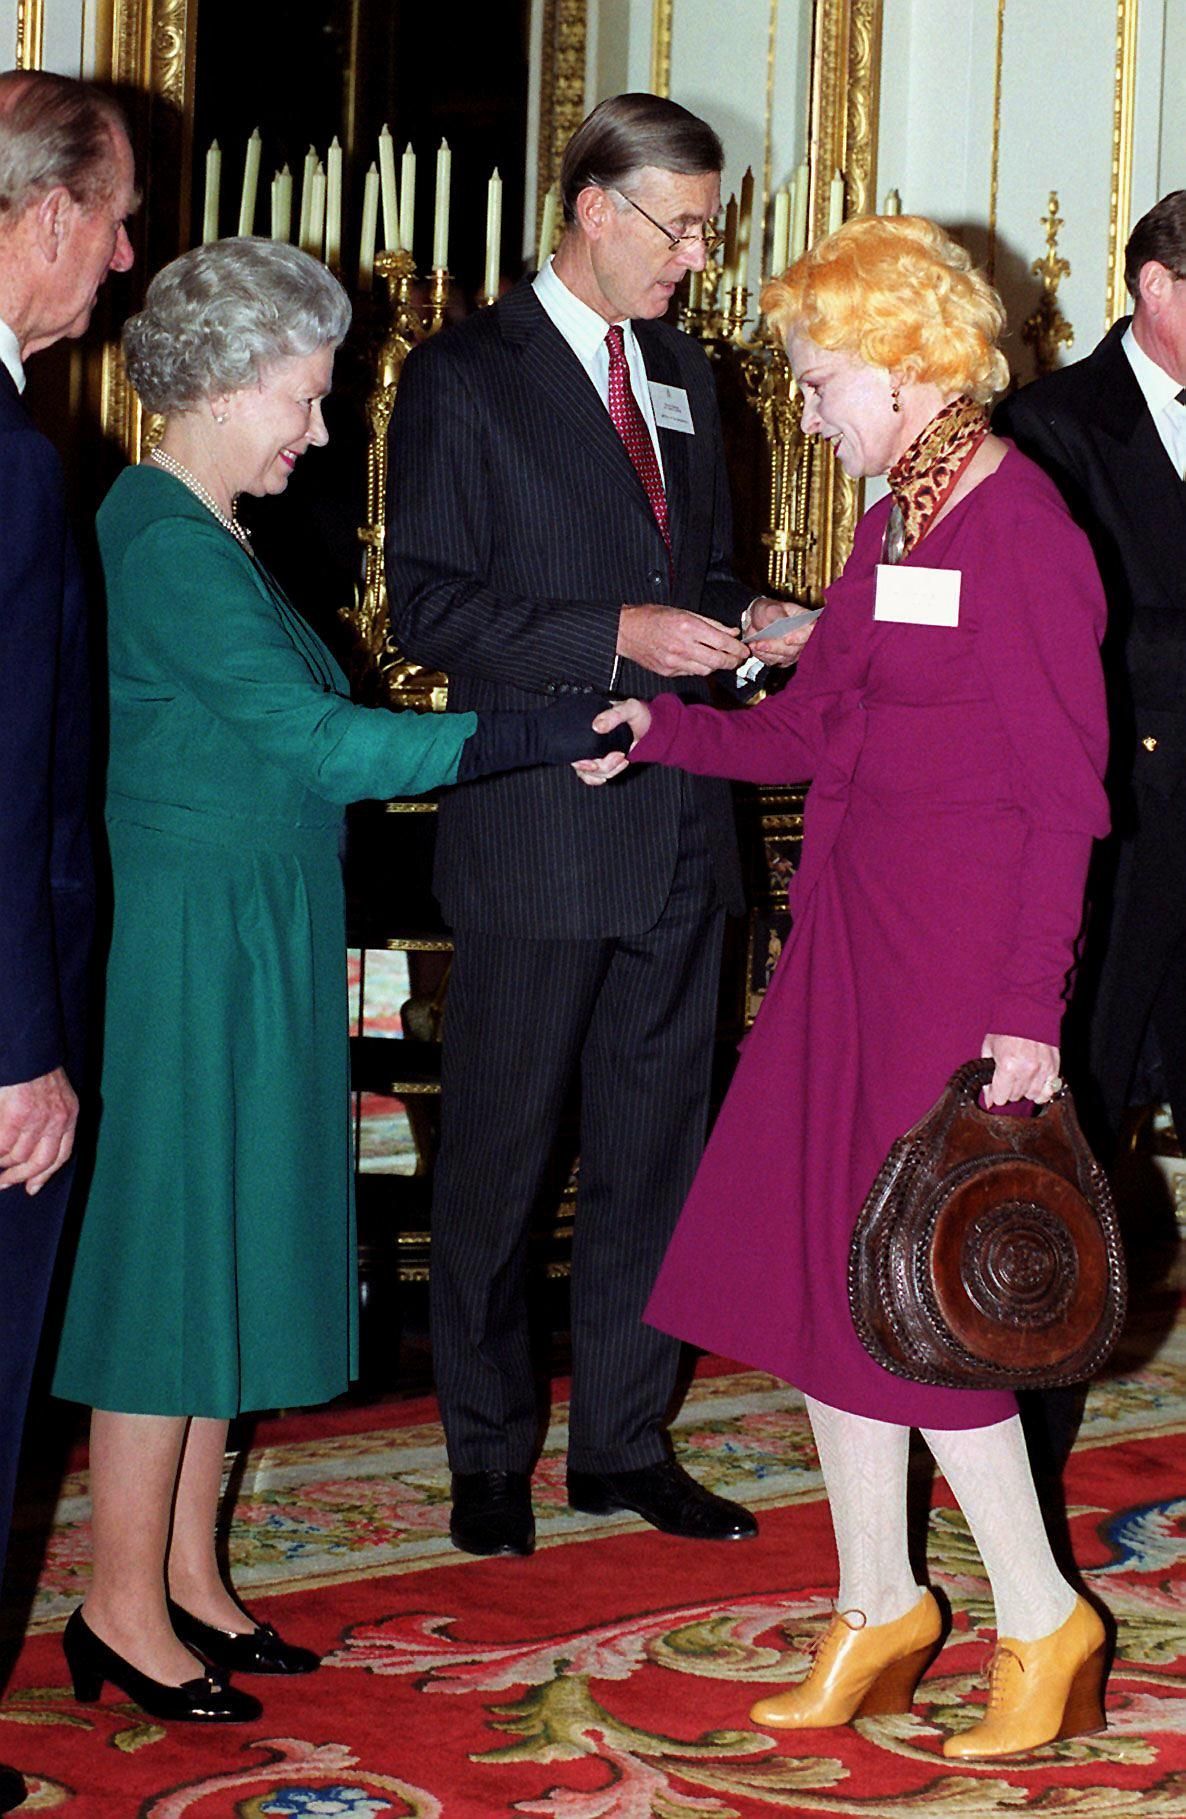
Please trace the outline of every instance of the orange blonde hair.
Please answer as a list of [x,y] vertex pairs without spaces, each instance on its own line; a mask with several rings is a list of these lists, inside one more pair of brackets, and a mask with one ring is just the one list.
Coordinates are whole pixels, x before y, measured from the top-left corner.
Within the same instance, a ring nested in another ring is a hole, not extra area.
[[937,225],[923,216],[861,216],[846,222],[797,259],[782,277],[770,280],[761,293],[761,310],[779,332],[804,334],[822,348],[847,352],[909,380],[934,383],[945,395],[965,393],[984,403],[1008,384],[1008,365],[997,344],[1006,319],[1002,302],[964,250]]

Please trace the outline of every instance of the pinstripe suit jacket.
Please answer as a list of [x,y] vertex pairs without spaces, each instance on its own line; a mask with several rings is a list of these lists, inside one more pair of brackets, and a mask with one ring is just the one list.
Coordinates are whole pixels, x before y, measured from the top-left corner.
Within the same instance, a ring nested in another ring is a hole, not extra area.
[[[413,351],[402,374],[391,430],[391,490],[387,560],[393,624],[400,645],[413,659],[448,672],[453,709],[542,708],[558,693],[604,694],[610,686],[621,605],[662,602],[736,624],[751,595],[730,570],[730,512],[713,378],[705,354],[691,339],[659,321],[634,325],[651,379],[686,390],[696,434],[660,430],[672,542],[671,563],[640,480],[592,383],[525,280],[500,302]],[[513,773],[456,790],[441,803],[435,887],[450,923],[534,937],[597,938],[644,931],[659,920],[676,864],[682,777],[661,767],[640,767],[608,787],[591,791],[566,766]],[[728,785],[697,778],[691,782],[708,832],[721,902],[740,908],[741,894]],[[708,699],[707,683],[697,678],[664,679],[624,661],[615,687],[644,698],[670,688],[689,701]]]

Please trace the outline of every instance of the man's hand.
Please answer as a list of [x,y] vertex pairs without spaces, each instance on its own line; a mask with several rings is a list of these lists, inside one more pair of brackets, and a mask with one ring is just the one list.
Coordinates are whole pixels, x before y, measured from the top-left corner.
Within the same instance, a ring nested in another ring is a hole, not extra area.
[[1061,1087],[1059,1050],[1046,1044],[1019,1037],[987,1034],[982,1045],[982,1057],[994,1059],[995,1069],[991,1082],[984,1090],[984,1101],[987,1108],[1027,1099],[1037,1104],[1047,1103]]
[[795,611],[793,604],[764,597],[753,602],[749,612],[749,624],[746,639],[749,650],[763,662],[772,667],[788,667],[796,663],[816,624],[813,619],[781,638],[765,640],[761,638],[761,628]]
[[717,621],[689,611],[654,605],[623,605],[620,615],[617,654],[660,676],[707,675],[716,671],[734,669],[751,654],[734,629],[723,627]]
[[28,1194],[35,1195],[71,1154],[78,1113],[78,1100],[62,1068],[29,1081],[0,1087],[0,1190],[23,1183]]
[[[651,710],[645,703],[633,698],[629,698],[602,711],[592,722],[593,731],[606,733],[623,724],[630,726],[634,744],[646,735],[651,725]],[[625,753],[614,751],[600,758],[576,760],[572,765],[584,782],[591,785],[603,784],[628,767],[628,758]]]

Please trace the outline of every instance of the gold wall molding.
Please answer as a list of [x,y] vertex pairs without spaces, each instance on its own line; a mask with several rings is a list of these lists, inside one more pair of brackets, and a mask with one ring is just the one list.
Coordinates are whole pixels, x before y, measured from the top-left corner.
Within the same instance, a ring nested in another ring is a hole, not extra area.
[[44,0],[18,0],[16,26],[14,67],[24,70],[38,70],[42,67],[44,38]]
[[761,220],[758,269],[763,266],[766,224],[770,205],[773,177],[773,140],[775,83],[777,59],[778,0],[770,0],[767,45],[764,138],[763,149],[763,170],[761,200]]
[[586,114],[587,0],[544,0],[541,43],[540,113],[537,158],[537,238],[542,217],[543,200],[558,177],[564,147]]
[[1006,0],[998,0],[997,12],[994,69],[993,113],[991,142],[986,271],[989,282],[995,283],[995,265],[1000,156],[1003,79],[1003,55]]
[[1124,248],[1131,227],[1133,150],[1135,108],[1138,0],[1117,0],[1116,51],[1113,116],[1109,240],[1107,278],[1106,321],[1109,325],[1127,312],[1129,305],[1123,267]]
[[653,0],[651,45],[650,82],[651,92],[665,98],[670,96],[671,61],[674,0]]
[[1035,360],[1035,377],[1042,377],[1055,369],[1061,346],[1071,347],[1074,341],[1073,327],[1063,315],[1058,303],[1057,292],[1062,279],[1071,275],[1071,265],[1058,251],[1058,234],[1064,223],[1058,212],[1058,194],[1052,190],[1049,195],[1048,212],[1042,219],[1046,234],[1046,253],[1032,264],[1031,273],[1042,280],[1042,291],[1038,304],[1021,328],[1021,339],[1033,349]]
[[[142,104],[131,119],[138,181],[145,202],[133,225],[141,283],[187,245],[192,161],[192,129],[198,0],[113,0],[106,66],[98,73],[126,92],[141,96]],[[96,390],[99,421],[104,436],[118,443],[129,460],[139,460],[148,425],[125,374],[118,344],[110,341],[101,352]]]
[[[816,0],[811,88],[809,238],[813,240],[827,231],[830,181],[838,169],[845,181],[845,217],[871,211],[876,188],[877,117],[882,27],[882,0]],[[848,477],[833,457],[817,463],[811,506],[812,558],[809,573],[811,597],[817,598],[843,565],[851,548],[862,497],[860,484]]]

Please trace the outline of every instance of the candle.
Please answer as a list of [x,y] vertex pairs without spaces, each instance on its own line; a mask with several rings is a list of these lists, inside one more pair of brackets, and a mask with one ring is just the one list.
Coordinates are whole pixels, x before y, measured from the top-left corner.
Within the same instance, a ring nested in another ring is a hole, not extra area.
[[895,188],[891,188],[886,194],[883,211],[886,216],[899,216],[902,212],[902,205],[899,191]]
[[301,248],[307,249],[309,244],[312,195],[313,181],[319,162],[315,148],[311,144],[304,158],[298,232],[298,243]]
[[255,128],[247,141],[238,225],[238,235],[253,235],[262,145],[259,130]]
[[291,171],[286,163],[273,179],[272,186],[272,239],[288,242],[291,237],[293,182]]
[[807,221],[810,185],[810,175],[808,165],[804,163],[796,168],[791,185],[791,200],[788,257],[792,263],[805,251],[807,242]]
[[403,154],[401,169],[399,229],[400,242],[404,250],[411,253],[413,248],[415,206],[416,158],[410,143]]
[[434,205],[434,226],[432,262],[434,269],[446,269],[448,262],[448,234],[450,205],[451,153],[446,140],[442,139],[436,158],[436,179]]
[[736,281],[739,288],[749,288],[749,257],[754,197],[754,181],[752,168],[747,167],[741,185],[737,229],[737,262]]
[[373,161],[365,177],[360,252],[358,287],[360,291],[368,291],[372,288],[373,274],[373,264],[376,242],[378,213],[381,184],[380,174]]
[[341,254],[342,183],[343,153],[337,136],[332,139],[327,155],[326,172],[326,207],[324,253],[325,263],[336,271],[340,269]]
[[736,270],[738,253],[737,242],[738,205],[735,195],[730,195],[726,208],[722,280],[722,302],[727,306],[729,294],[736,286],[737,280]]
[[325,224],[327,189],[327,176],[324,168],[319,161],[311,183],[311,196],[308,227],[308,236],[304,249],[317,257],[321,255]]
[[379,167],[382,198],[384,244],[385,250],[398,250],[400,241],[394,154],[394,141],[385,123],[379,135]]
[[778,191],[774,199],[771,260],[771,275],[781,275],[787,267],[790,235],[791,192],[785,187]]
[[546,193],[543,204],[537,262],[537,269],[543,269],[553,249],[558,212],[558,192],[554,184]]
[[499,292],[502,204],[502,181],[496,167],[488,183],[486,238],[486,258],[484,278],[484,294],[487,301],[492,302],[497,299]]
[[837,168],[831,181],[829,192],[828,232],[831,233],[840,227],[844,219],[845,191],[844,179],[841,171]]
[[202,236],[203,244],[217,240],[219,236],[219,199],[221,160],[221,152],[216,138],[209,147],[206,158],[204,206]]
[[691,312],[697,311],[702,307],[703,273],[695,268],[689,270],[688,309]]

